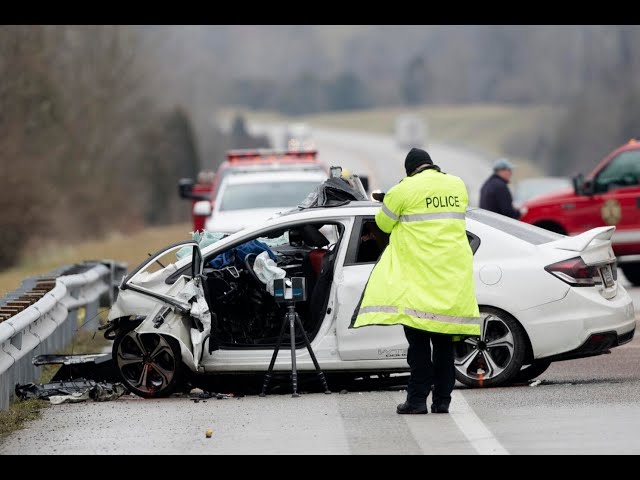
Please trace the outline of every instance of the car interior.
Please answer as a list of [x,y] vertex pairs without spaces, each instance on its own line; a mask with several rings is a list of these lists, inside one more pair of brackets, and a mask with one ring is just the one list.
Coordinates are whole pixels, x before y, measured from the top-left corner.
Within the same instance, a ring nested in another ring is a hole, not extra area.
[[[298,315],[310,340],[315,336],[325,315],[334,271],[335,253],[344,229],[342,224],[323,224],[309,223],[270,231],[257,238],[235,246],[214,258],[205,258],[205,263],[203,288],[212,314],[212,330],[208,345],[210,352],[222,348],[238,348],[274,346],[277,342],[288,304],[276,302],[254,270],[254,264],[258,254],[267,251],[278,267],[285,270],[287,278],[304,276],[306,284],[306,300],[295,304]],[[296,341],[301,347],[304,343],[301,332],[297,332]]]

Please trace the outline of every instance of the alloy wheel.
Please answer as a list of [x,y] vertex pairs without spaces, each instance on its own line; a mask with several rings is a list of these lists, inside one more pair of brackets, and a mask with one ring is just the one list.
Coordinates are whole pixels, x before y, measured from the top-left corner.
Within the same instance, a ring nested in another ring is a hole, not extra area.
[[482,322],[480,337],[470,337],[456,344],[455,355],[455,368],[464,376],[480,382],[498,377],[508,368],[514,358],[515,346],[514,335],[508,324],[496,314],[484,314]]
[[122,339],[117,349],[117,364],[122,376],[131,387],[145,394],[152,395],[168,388],[174,378],[178,364],[173,350],[165,337],[155,334],[140,334],[135,331],[130,331]]

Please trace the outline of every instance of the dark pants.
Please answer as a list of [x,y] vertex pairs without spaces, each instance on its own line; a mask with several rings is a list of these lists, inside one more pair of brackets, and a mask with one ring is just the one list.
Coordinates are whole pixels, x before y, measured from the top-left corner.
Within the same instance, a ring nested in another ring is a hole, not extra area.
[[[413,406],[421,408],[425,406],[428,395],[433,389],[432,404],[448,407],[451,401],[451,395],[455,382],[454,349],[452,337],[448,335],[436,334],[404,326],[404,331],[409,344],[407,359],[411,373],[407,389],[407,403]],[[433,361],[431,345],[433,343]]]

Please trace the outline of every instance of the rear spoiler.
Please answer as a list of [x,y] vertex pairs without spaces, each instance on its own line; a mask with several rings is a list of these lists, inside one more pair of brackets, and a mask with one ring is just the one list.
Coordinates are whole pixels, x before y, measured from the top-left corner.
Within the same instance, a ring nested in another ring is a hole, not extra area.
[[587,231],[575,236],[567,237],[563,239],[542,245],[546,247],[579,252],[583,251],[595,240],[606,240],[610,241],[616,228],[615,226],[609,226],[605,227],[598,227]]

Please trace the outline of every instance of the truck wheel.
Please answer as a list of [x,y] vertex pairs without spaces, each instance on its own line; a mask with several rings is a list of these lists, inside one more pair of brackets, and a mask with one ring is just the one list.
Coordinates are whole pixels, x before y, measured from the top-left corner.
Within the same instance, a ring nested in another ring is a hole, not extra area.
[[621,264],[620,267],[628,281],[635,286],[640,286],[640,263],[627,263],[625,264]]

